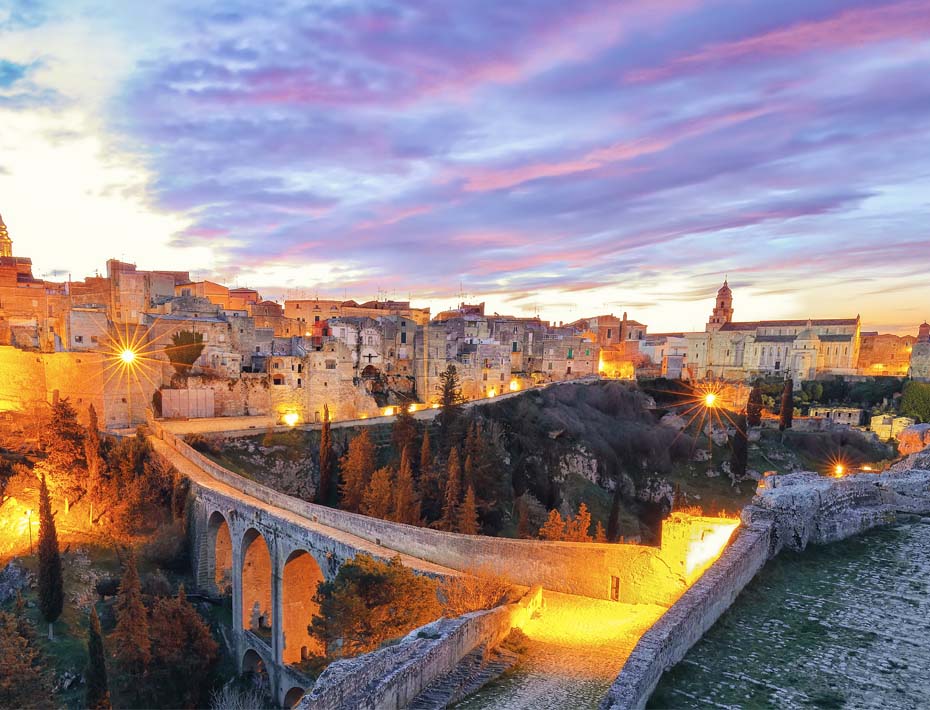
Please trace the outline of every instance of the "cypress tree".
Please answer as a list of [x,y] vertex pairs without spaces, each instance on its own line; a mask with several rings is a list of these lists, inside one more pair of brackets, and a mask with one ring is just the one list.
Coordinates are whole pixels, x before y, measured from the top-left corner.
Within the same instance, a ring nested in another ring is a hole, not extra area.
[[566,521],[563,539],[566,541],[579,542],[591,542],[591,537],[589,533],[591,522],[591,516],[586,505],[583,501],[579,506],[577,514],[571,519]]
[[92,403],[88,408],[88,423],[84,440],[84,450],[87,469],[86,492],[89,502],[89,522],[92,526],[94,520],[94,506],[102,497],[103,475],[105,463],[102,453],[101,441],[97,413]]
[[469,485],[466,492],[463,502],[458,512],[457,521],[456,532],[464,534],[477,535],[479,531],[479,526],[475,496],[474,490],[473,486]]
[[446,369],[439,376],[440,382],[438,388],[440,411],[438,418],[443,438],[447,446],[451,443],[450,436],[462,413],[462,404],[464,400],[461,390],[460,381],[455,364],[449,363]]
[[461,496],[461,469],[457,447],[453,447],[450,452],[447,468],[447,478],[445,487],[441,523],[442,530],[453,530],[457,519],[457,513]]
[[595,529],[594,542],[599,543],[607,543],[607,536],[604,528],[601,522],[597,521]]
[[89,622],[88,635],[88,663],[85,673],[86,688],[85,695],[85,707],[91,710],[109,710],[111,706],[109,694],[105,661],[105,655],[99,619],[96,607],[92,606]]
[[[148,619],[142,596],[141,586],[134,553],[130,552],[119,587],[116,605],[116,627],[112,635],[114,659],[126,678],[139,679],[145,672],[151,659],[151,644],[149,634]],[[137,679],[135,687],[139,689]]]
[[45,476],[42,476],[40,491],[40,516],[38,548],[39,565],[38,576],[39,604],[43,616],[48,623],[48,637],[50,641],[54,638],[53,625],[63,610],[63,580],[61,560],[54,519],[51,508],[50,498]]
[[735,425],[736,429],[732,443],[731,471],[735,480],[739,480],[745,477],[748,464],[748,448],[747,419],[747,415],[739,415],[736,420]]
[[749,426],[759,426],[761,423],[763,404],[761,386],[757,379],[752,388],[749,397],[747,407],[747,421]]
[[393,515],[393,519],[397,522],[413,525],[418,525],[421,521],[421,508],[419,496],[416,490],[408,448],[402,452],[400,467],[396,480]]
[[793,380],[789,377],[785,382],[781,398],[780,417],[779,430],[783,431],[788,428],[792,428],[793,410]]
[[323,421],[321,428],[321,433],[319,455],[319,485],[317,491],[316,502],[323,505],[328,505],[331,501],[331,497],[333,493],[332,484],[334,463],[328,405],[324,404]]
[[429,428],[425,426],[420,452],[420,459],[419,474],[422,478],[432,466],[432,457],[429,433]]

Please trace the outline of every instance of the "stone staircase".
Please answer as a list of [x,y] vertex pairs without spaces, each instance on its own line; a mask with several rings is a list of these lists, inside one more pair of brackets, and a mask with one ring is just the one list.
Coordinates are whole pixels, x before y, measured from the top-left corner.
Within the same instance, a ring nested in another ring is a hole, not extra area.
[[434,681],[406,706],[408,710],[442,710],[460,701],[503,674],[517,663],[519,656],[505,649],[499,648],[488,651],[483,647],[479,647],[464,657],[452,671]]

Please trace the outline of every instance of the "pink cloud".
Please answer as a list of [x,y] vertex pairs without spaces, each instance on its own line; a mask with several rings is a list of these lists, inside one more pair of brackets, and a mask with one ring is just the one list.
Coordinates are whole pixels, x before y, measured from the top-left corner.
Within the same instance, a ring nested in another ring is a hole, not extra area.
[[478,170],[467,175],[465,191],[484,191],[502,189],[540,178],[556,177],[590,171],[615,163],[620,163],[663,151],[680,141],[697,135],[753,119],[774,111],[773,107],[732,111],[717,115],[699,118],[677,124],[662,135],[618,142],[608,146],[590,151],[579,158],[562,161],[538,163],[503,169]]
[[733,42],[713,44],[695,53],[680,57],[663,66],[629,72],[625,77],[628,82],[650,82],[697,70],[701,67],[723,65],[753,57],[793,55],[812,51],[856,46],[892,40],[925,36],[930,29],[930,7],[925,0],[910,0],[889,6],[849,10],[829,19],[796,23],[791,26]]

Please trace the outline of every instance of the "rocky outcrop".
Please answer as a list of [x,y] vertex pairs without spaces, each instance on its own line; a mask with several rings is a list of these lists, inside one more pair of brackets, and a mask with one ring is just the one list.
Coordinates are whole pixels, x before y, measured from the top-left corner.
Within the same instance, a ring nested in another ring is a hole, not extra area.
[[903,429],[898,436],[898,445],[899,453],[904,456],[921,452],[930,445],[930,423],[916,424]]
[[767,476],[759,482],[756,497],[742,512],[743,523],[749,525],[771,521],[773,526],[771,555],[775,554],[783,548],[802,550],[809,544],[823,544],[847,538],[876,526],[895,522],[897,512],[930,514],[930,471],[912,470],[870,474],[862,473],[839,478],[828,478],[812,472]]

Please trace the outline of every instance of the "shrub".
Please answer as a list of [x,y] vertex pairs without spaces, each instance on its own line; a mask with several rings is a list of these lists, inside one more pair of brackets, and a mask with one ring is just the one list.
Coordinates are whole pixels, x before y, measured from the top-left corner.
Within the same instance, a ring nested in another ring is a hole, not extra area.
[[451,618],[474,611],[491,609],[514,600],[517,594],[516,589],[506,577],[492,570],[475,568],[467,571],[463,575],[447,578],[440,583],[439,594],[444,616]]

